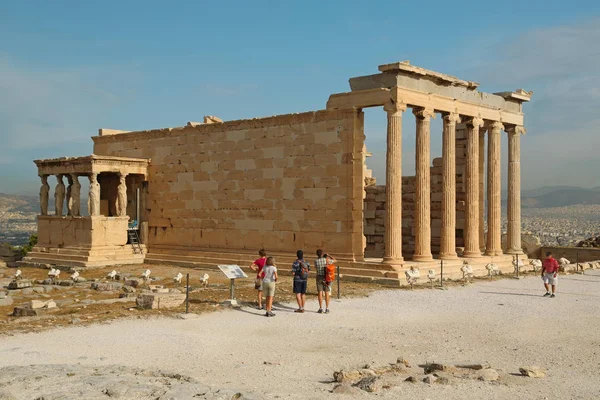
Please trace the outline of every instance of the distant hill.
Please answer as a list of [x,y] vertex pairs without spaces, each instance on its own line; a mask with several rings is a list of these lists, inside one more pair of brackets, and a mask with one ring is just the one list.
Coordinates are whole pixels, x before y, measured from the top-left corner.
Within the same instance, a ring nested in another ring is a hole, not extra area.
[[[536,189],[522,190],[521,200],[523,208],[543,208],[558,207],[581,204],[600,204],[600,187],[589,188],[585,188],[570,186],[547,186]],[[503,204],[506,205],[506,194],[503,197]]]

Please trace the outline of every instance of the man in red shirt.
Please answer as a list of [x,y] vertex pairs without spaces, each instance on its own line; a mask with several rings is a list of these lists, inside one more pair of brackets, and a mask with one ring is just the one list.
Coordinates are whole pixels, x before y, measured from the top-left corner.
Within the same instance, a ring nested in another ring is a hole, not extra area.
[[258,302],[257,308],[261,310],[263,309],[262,303],[263,287],[263,280],[261,276],[262,271],[265,265],[267,257],[265,249],[259,249],[259,256],[261,257],[254,261],[254,263],[249,267],[253,270],[257,272],[255,283],[255,288],[258,292],[257,293],[257,304]]
[[[551,252],[546,252],[546,257],[543,261],[542,272],[542,277],[546,291],[543,297],[548,297],[555,298],[555,293],[557,281],[557,276],[559,269],[559,265],[556,259],[553,258]],[[552,292],[550,292],[550,284],[552,288]]]

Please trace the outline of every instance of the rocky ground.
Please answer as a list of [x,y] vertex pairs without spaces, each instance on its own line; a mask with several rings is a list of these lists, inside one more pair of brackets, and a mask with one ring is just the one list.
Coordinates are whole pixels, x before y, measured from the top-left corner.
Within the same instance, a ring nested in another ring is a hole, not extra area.
[[[259,398],[319,399],[323,398],[440,399],[600,399],[600,384],[597,378],[600,343],[599,270],[588,270],[585,274],[561,276],[557,298],[544,298],[540,277],[531,276],[521,280],[499,279],[492,282],[480,281],[465,287],[456,286],[446,290],[379,290],[364,298],[348,298],[333,301],[331,314],[320,315],[312,295],[306,314],[293,314],[293,303],[278,304],[275,318],[265,318],[259,310],[246,306],[238,310],[220,310],[187,320],[164,317],[138,320],[124,319],[107,324],[67,327],[42,332],[18,334],[0,339],[0,388],[6,398],[28,399],[89,398]],[[539,378],[523,376],[521,367],[536,366],[546,374]],[[486,365],[481,369],[463,368],[466,363]],[[171,390],[183,390],[185,394],[170,396]]]
[[[138,294],[148,290],[149,285],[159,285],[171,290],[185,292],[185,274],[190,273],[190,291],[189,312],[194,313],[212,312],[221,308],[225,300],[229,298],[229,281],[219,270],[195,270],[162,265],[134,265],[117,267],[121,277],[135,278],[140,277],[145,268],[152,270],[149,283],[136,288],[129,287],[125,279],[113,281],[105,277],[113,268],[106,268],[83,271],[79,275],[86,281],[66,286],[62,284],[71,284],[68,272],[62,271],[57,283],[41,282],[48,279],[48,270],[36,268],[21,268],[23,281],[30,281],[34,286],[16,290],[7,289],[17,269],[0,267],[0,335],[46,330],[55,327],[76,324],[87,325],[122,318],[145,318],[149,316],[176,315],[185,311],[185,305],[170,309],[140,310],[136,307],[136,298]],[[39,316],[17,317],[12,316],[15,308],[28,305],[32,302],[56,302],[57,308],[40,310]],[[242,303],[255,301],[256,295],[252,278],[237,280],[236,289],[236,297]],[[357,283],[343,283],[341,294],[345,297],[363,296],[378,288],[377,286]],[[281,275],[281,282],[278,293],[281,301],[293,301],[291,278],[284,271]],[[209,284],[205,289],[198,279],[206,273],[209,273]],[[172,280],[179,271],[184,275],[182,282],[178,284]],[[93,289],[95,283],[102,283],[97,288]],[[315,291],[314,285],[308,289]]]

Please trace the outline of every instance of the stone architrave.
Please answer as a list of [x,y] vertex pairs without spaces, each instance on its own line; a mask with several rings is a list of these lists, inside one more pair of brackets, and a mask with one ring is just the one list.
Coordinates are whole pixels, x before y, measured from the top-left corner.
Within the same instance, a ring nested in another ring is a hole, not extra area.
[[500,160],[501,156],[500,133],[504,126],[498,121],[491,123],[488,129],[488,165],[487,169],[488,179],[487,183],[488,213],[487,221],[488,225],[486,252],[485,254],[489,256],[497,256],[502,255],[501,242],[501,167]]
[[430,119],[435,117],[434,109],[420,108],[414,108],[413,113],[416,118],[416,187],[414,229],[415,227],[415,249],[413,257],[413,261],[428,261],[432,260],[431,246],[431,210],[430,195],[431,191],[430,164]]
[[71,174],[71,178],[73,183],[72,186],[70,201],[71,203],[70,210],[71,208],[71,215],[76,216],[80,216],[81,202],[81,185],[76,174]]
[[72,175],[68,174],[66,175],[68,184],[66,188],[66,199],[67,211],[67,215],[70,216],[72,215],[72,202],[71,197],[73,181],[71,176]]
[[126,178],[126,174],[120,174],[120,179],[119,184],[117,190],[117,216],[121,217],[126,216],[127,208],[127,195]]
[[63,216],[63,211],[65,196],[65,186],[62,179],[63,175],[61,174],[56,175],[57,183],[55,190],[55,216]]
[[444,114],[443,121],[442,180],[443,187],[442,192],[442,202],[441,206],[442,212],[440,258],[443,259],[457,259],[456,248],[456,151],[455,147],[456,135],[456,123],[460,121],[459,115],[455,113]]
[[481,253],[479,243],[479,156],[479,129],[483,124],[483,120],[479,118],[472,118],[466,121],[467,131],[466,163],[465,170],[466,181],[465,228],[464,237],[465,245],[463,256],[467,257],[480,257]]
[[48,207],[49,195],[50,187],[47,181],[48,175],[42,175],[40,176],[42,184],[39,194],[40,200],[40,209],[41,215],[48,215]]
[[383,263],[390,265],[399,265],[403,264],[402,247],[402,138],[402,114],[406,109],[406,105],[402,103],[389,103],[384,106],[384,109],[387,113],[387,142],[386,165],[386,212],[385,217],[384,252]]
[[525,129],[521,126],[511,126],[506,129],[508,136],[508,188],[507,211],[507,253],[512,254],[522,254],[521,235],[521,214],[520,183],[521,179],[520,174],[520,136],[525,133]]
[[88,211],[90,216],[96,216],[100,215],[100,185],[97,180],[97,174],[93,173],[89,175],[90,185],[88,201]]

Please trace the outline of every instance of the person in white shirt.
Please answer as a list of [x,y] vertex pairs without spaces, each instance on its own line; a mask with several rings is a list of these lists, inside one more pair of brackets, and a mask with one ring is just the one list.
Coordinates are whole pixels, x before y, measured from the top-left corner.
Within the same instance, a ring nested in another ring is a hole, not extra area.
[[263,291],[266,297],[266,312],[265,316],[270,317],[276,316],[272,311],[273,300],[275,291],[276,282],[278,278],[277,273],[277,269],[274,263],[274,257],[268,257],[262,272]]

